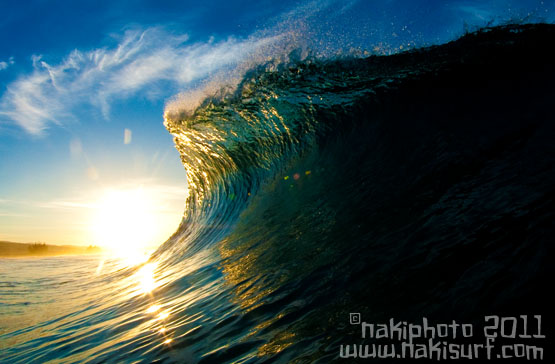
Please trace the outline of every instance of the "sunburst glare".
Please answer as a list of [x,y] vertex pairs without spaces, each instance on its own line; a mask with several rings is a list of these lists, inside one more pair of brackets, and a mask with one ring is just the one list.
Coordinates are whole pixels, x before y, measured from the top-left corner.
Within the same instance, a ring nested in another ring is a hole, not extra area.
[[108,249],[117,257],[123,259],[129,266],[141,263],[148,259],[147,250],[154,242],[157,229],[157,218],[152,200],[142,189],[124,190],[113,189],[106,192],[99,205],[95,222],[93,226],[95,243]]

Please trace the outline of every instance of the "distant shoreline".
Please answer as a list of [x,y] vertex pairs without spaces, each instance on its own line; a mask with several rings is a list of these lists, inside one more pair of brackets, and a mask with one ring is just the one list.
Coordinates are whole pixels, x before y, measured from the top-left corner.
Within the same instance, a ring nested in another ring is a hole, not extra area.
[[0,258],[34,257],[42,257],[66,255],[75,255],[98,254],[103,252],[102,248],[95,246],[84,246],[62,245],[57,245],[41,243],[19,243],[4,241],[0,241]]

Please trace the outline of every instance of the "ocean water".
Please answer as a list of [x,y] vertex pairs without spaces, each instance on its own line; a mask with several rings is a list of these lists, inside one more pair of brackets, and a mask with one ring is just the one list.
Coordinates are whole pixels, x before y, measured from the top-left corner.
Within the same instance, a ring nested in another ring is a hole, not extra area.
[[[550,293],[555,222],[555,122],[552,105],[555,92],[554,26],[541,24],[488,28],[448,44],[387,56],[362,58],[312,59],[292,54],[288,61],[262,63],[247,73],[236,90],[206,100],[192,113],[177,109],[165,115],[165,125],[173,135],[187,173],[190,193],[181,227],[145,263],[131,267],[95,256],[2,260],[0,267],[0,363],[320,363],[357,361],[340,357],[342,346],[365,343],[351,314],[359,314],[364,322],[384,323],[391,319],[422,323],[423,316],[435,322],[469,322],[480,328],[486,315],[513,317],[541,315],[549,338],[553,299]],[[547,340],[533,343],[546,348],[545,358],[549,358]]]

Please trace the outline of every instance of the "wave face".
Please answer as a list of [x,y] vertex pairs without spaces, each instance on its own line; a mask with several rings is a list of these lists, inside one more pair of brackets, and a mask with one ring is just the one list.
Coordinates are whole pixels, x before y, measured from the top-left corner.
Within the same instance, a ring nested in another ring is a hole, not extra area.
[[[33,358],[64,357],[66,361],[117,362],[121,361],[226,363],[231,362],[339,362],[339,346],[360,342],[360,326],[349,324],[349,313],[360,313],[366,322],[384,323],[393,318],[418,323],[424,317],[441,322],[461,321],[482,324],[484,314],[516,316],[527,314],[548,314],[553,302],[546,288],[552,272],[555,193],[555,128],[552,105],[555,89],[554,53],[549,49],[555,42],[555,25],[525,25],[485,29],[448,44],[390,56],[331,60],[300,60],[293,55],[288,63],[262,65],[246,74],[236,90],[220,98],[209,98],[192,114],[169,113],[165,119],[187,172],[190,193],[183,221],[178,231],[151,258],[159,284],[149,297],[110,305],[110,322],[94,334],[104,338],[103,344],[85,358],[77,356],[70,343],[61,343],[35,353],[27,346],[21,355],[16,345],[7,357],[15,362],[23,355]],[[171,345],[161,345],[136,312],[146,312],[153,302],[167,310],[165,324],[172,337]],[[103,317],[96,311],[89,314],[85,322]]]
[[187,173],[191,194],[181,230],[159,252],[171,251],[170,260],[179,254],[208,249],[214,254],[230,300],[240,308],[240,313],[224,316],[218,326],[231,345],[207,356],[215,361],[228,360],[247,353],[288,361],[293,358],[335,358],[339,343],[347,343],[352,330],[346,327],[348,312],[359,312],[379,323],[391,317],[482,320],[486,313],[546,312],[544,286],[552,271],[548,262],[553,228],[554,184],[553,114],[548,105],[554,96],[553,57],[548,48],[555,36],[553,26],[528,26],[487,29],[442,46],[387,57],[326,61],[293,61],[278,66],[265,64],[247,74],[235,92],[221,99],[209,99],[191,115],[167,115],[166,125],[173,135]]

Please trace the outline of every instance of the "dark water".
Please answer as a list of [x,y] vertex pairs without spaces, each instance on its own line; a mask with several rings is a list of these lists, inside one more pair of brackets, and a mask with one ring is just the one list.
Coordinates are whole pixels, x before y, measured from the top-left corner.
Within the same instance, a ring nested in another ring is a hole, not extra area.
[[[122,268],[109,261],[99,274],[96,261],[79,265],[93,273],[80,279],[70,272],[70,280],[80,282],[78,298],[60,297],[69,307],[53,305],[49,319],[0,330],[0,362],[61,362],[312,363],[359,361],[339,357],[341,345],[373,343],[361,338],[360,325],[350,325],[350,313],[359,313],[366,323],[385,323],[391,318],[418,323],[425,317],[434,322],[468,322],[480,332],[486,314],[510,317],[541,315],[546,338],[528,342],[546,348],[544,361],[550,358],[551,291],[555,198],[555,124],[553,102],[555,95],[555,25],[528,25],[487,29],[445,45],[384,57],[332,60],[301,60],[292,53],[290,63],[265,64],[247,74],[236,91],[222,98],[207,99],[193,114],[166,114],[166,125],[173,134],[188,175],[190,194],[181,228],[142,267]],[[4,297],[13,288],[1,286],[3,306],[14,303]],[[474,342],[484,342],[477,333]]]

